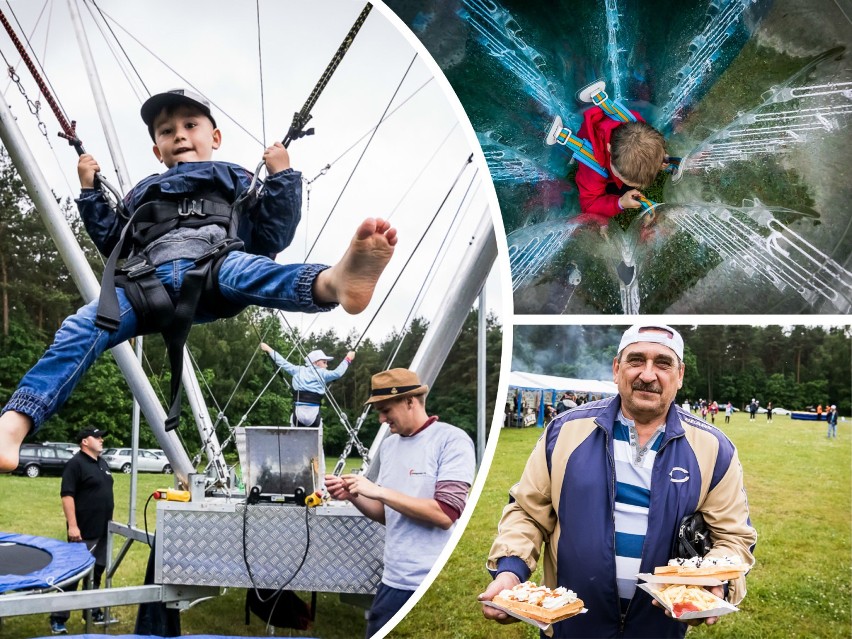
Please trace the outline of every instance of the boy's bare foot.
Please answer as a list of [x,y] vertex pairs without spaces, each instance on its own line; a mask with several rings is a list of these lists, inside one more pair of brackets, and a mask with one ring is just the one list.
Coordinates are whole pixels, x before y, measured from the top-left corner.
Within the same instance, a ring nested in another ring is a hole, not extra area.
[[367,218],[360,224],[345,254],[337,264],[319,274],[314,284],[314,297],[317,302],[324,303],[338,302],[349,314],[357,314],[364,310],[370,301],[378,279],[391,258],[398,239],[396,230],[386,221],[381,219]]
[[18,467],[20,447],[24,439],[31,429],[32,422],[29,417],[15,411],[9,410],[0,417],[0,472],[6,473],[14,471]]

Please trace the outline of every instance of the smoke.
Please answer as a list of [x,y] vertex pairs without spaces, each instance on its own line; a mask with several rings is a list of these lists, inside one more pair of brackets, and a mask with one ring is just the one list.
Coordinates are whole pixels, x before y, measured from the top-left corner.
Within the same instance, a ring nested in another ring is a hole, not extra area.
[[612,376],[612,363],[624,327],[618,326],[515,326],[512,370],[541,374],[587,379],[610,380]]

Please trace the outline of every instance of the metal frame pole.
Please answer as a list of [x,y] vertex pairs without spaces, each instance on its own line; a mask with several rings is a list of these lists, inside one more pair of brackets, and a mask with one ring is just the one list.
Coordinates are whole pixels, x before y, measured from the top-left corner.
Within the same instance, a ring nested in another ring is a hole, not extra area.
[[481,463],[486,444],[486,362],[487,326],[486,315],[487,311],[485,286],[484,285],[479,294],[478,326],[477,373],[477,437],[476,456],[477,468]]

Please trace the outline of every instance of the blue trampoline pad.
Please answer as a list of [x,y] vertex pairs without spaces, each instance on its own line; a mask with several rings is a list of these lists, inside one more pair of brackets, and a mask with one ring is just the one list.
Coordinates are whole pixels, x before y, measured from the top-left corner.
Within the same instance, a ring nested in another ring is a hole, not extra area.
[[0,593],[19,590],[48,588],[86,571],[94,562],[94,558],[83,543],[70,543],[48,538],[20,534],[0,532]]

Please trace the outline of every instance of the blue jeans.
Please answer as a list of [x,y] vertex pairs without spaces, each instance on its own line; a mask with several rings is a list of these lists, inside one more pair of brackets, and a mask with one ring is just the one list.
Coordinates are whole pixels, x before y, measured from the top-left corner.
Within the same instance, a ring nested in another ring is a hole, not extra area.
[[[65,403],[82,376],[103,352],[137,335],[137,317],[122,288],[117,288],[121,322],[115,331],[108,331],[95,326],[98,300],[91,302],[66,319],[57,332],[53,343],[42,357],[24,377],[2,412],[13,410],[31,417],[33,424],[32,434]],[[256,305],[288,311],[314,313],[331,310],[336,304],[319,305],[314,302],[312,288],[316,276],[328,266],[316,264],[281,265],[266,257],[231,251],[219,270],[219,289],[228,302],[243,306]],[[178,298],[184,274],[195,264],[192,260],[179,260],[160,265],[155,272],[174,302]],[[211,315],[198,315],[196,322],[208,322],[217,318]]]
[[367,619],[366,638],[368,639],[374,635],[398,612],[411,596],[414,591],[401,590],[389,586],[383,583],[380,583],[372,605],[368,613]]
[[834,437],[835,438],[837,437],[836,432],[837,425],[836,422],[829,422],[828,424],[828,428],[827,437],[830,438]]

